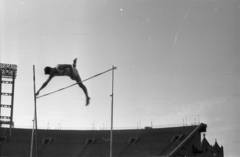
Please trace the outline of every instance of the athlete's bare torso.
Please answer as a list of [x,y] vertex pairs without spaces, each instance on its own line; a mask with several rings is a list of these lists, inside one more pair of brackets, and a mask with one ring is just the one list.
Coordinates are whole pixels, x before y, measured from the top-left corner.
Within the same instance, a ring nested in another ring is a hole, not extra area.
[[65,65],[60,64],[58,65],[54,68],[52,68],[50,75],[53,76],[69,76],[70,78],[71,74],[71,70],[70,69],[65,67]]
[[77,69],[72,66],[73,65],[65,64],[58,64],[54,69],[53,67],[50,73],[50,74],[52,77],[57,76],[67,76],[71,78],[73,80],[81,81],[79,80],[81,80],[78,73]]

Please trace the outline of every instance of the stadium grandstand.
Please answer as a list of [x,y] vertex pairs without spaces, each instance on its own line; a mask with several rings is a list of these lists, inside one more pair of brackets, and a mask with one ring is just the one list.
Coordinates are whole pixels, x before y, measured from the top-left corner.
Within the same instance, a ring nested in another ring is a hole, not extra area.
[[[214,145],[210,145],[203,133],[206,132],[207,124],[201,123],[197,125],[160,128],[146,127],[142,129],[137,129],[113,130],[113,140],[112,155],[115,157],[144,157],[163,156],[180,157],[184,156],[187,157],[194,156],[201,157],[205,156],[212,157],[223,157],[223,146],[220,147],[216,141]],[[0,157],[13,156],[21,157],[30,156],[30,152],[33,151],[33,156],[44,157],[108,157],[110,152],[110,130],[56,130],[38,129],[37,135],[38,137],[36,142],[38,146],[31,147],[32,135],[32,129],[12,128],[10,138],[9,133],[10,129],[1,127],[0,130]]]

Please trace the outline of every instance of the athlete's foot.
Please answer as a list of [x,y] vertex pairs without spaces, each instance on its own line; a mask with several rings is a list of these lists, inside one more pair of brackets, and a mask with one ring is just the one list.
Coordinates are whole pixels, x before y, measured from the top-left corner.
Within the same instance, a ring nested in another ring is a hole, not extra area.
[[90,97],[88,97],[86,101],[86,106],[88,106],[90,102]]
[[76,68],[77,59],[76,57],[73,61],[73,67]]

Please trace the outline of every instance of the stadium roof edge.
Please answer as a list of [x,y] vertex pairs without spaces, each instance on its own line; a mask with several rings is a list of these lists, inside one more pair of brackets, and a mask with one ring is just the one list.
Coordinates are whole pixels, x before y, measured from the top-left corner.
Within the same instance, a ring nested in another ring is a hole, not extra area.
[[[178,124],[166,125],[162,125],[151,127],[148,126],[143,128],[126,127],[113,128],[114,132],[116,129],[117,131],[120,130],[139,130],[154,129],[152,130],[161,129],[177,128],[182,127],[193,127],[197,126],[196,127],[204,123],[200,123],[196,124],[186,125]],[[91,129],[90,127],[86,128],[69,127],[63,128],[65,127],[57,128],[49,128],[39,127],[38,130],[52,130],[69,131],[108,131],[111,129]],[[15,126],[13,129],[32,130],[32,128],[30,126],[28,127]],[[1,127],[4,128],[8,128],[6,127]]]

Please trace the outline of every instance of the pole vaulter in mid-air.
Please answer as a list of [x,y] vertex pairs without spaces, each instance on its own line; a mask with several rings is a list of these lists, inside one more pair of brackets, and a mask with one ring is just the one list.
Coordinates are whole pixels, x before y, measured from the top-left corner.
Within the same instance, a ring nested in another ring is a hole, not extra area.
[[51,80],[54,76],[67,76],[71,78],[71,79],[76,81],[80,88],[84,91],[86,98],[86,106],[89,105],[90,97],[88,96],[88,92],[86,87],[82,82],[79,74],[77,69],[76,68],[77,58],[73,60],[73,64],[59,64],[55,67],[54,68],[46,66],[44,70],[46,75],[49,75],[49,77],[43,84],[38,91],[37,90],[36,96],[38,96],[41,90],[47,86],[47,85]]

